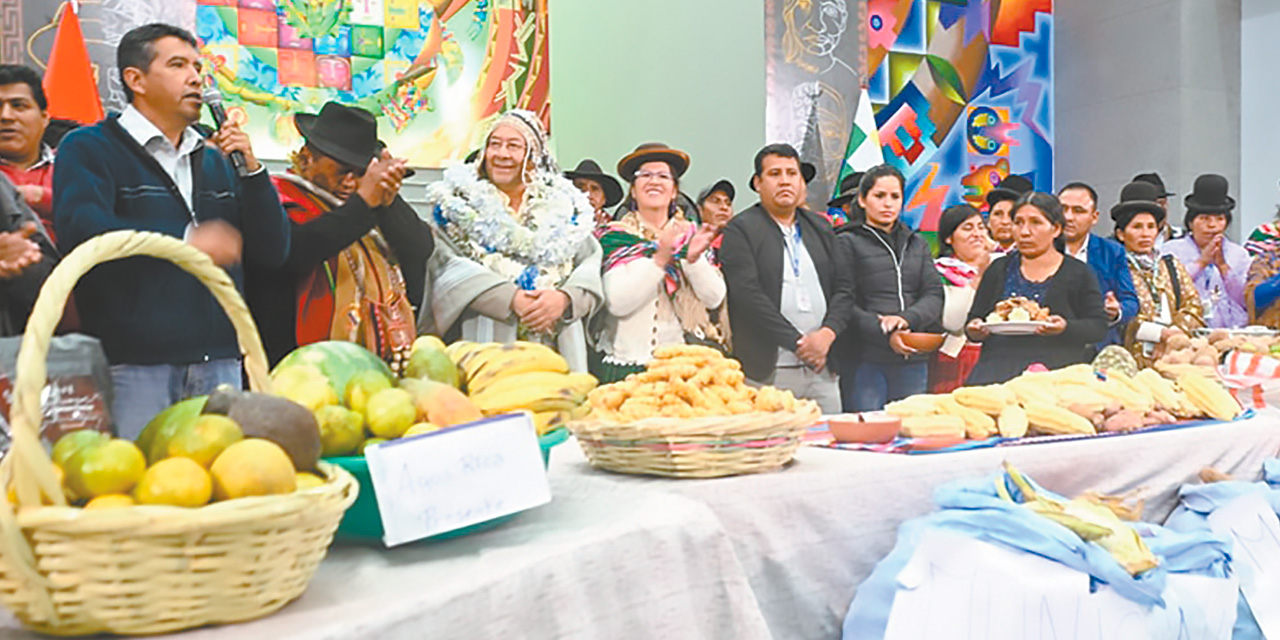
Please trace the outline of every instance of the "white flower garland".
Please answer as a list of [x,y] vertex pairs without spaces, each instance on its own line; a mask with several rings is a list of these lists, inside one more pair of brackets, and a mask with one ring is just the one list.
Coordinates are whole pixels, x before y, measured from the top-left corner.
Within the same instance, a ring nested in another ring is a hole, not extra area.
[[466,256],[525,289],[549,289],[559,287],[573,271],[575,257],[580,246],[591,235],[594,213],[585,195],[559,174],[539,173],[527,187],[519,215],[511,216],[504,197],[492,183],[479,177],[475,165],[456,164],[444,169],[442,180],[427,186],[427,202],[433,206],[428,220],[438,231],[447,235]]

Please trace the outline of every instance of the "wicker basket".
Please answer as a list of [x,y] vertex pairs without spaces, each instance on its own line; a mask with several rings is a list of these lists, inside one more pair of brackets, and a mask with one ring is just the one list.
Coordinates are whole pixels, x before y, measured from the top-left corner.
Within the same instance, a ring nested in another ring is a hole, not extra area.
[[794,412],[760,413],[691,419],[653,418],[629,424],[610,424],[581,420],[570,425],[586,456],[593,466],[615,472],[685,478],[710,478],[780,469],[792,459],[801,442],[801,435],[821,417],[817,405],[810,401],[801,401]]
[[228,275],[201,252],[168,236],[118,230],[83,243],[60,263],[46,282],[28,324],[17,363],[12,448],[0,465],[0,486],[12,486],[17,496],[17,506],[0,490],[0,601],[25,625],[40,632],[64,636],[96,633],[151,634],[217,623],[244,621],[272,613],[300,595],[324,556],[343,513],[355,498],[358,488],[350,474],[329,464],[321,467],[329,482],[319,487],[286,495],[234,499],[198,508],[145,506],[89,511],[67,506],[47,453],[39,441],[40,393],[46,377],[45,360],[53,328],[76,281],[98,263],[140,254],[167,259],[199,278],[214,293],[235,326],[252,389],[266,390],[269,384],[265,355],[252,320]]

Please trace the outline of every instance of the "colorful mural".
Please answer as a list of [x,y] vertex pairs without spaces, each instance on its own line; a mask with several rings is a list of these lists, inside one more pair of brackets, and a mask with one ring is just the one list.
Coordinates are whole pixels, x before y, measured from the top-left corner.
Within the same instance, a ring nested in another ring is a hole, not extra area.
[[904,206],[904,219],[924,231],[935,231],[940,213],[948,206],[966,202],[982,208],[986,191],[1010,173],[1026,175],[1042,192],[1053,189],[1053,85],[1052,0],[868,0],[866,20],[869,77],[867,83],[885,156],[908,177],[908,200]]
[[549,125],[549,77],[547,0],[213,0],[197,0],[196,34],[209,61],[211,74],[233,113],[254,137],[256,151],[263,157],[282,158],[301,142],[291,120],[295,112],[316,112],[330,99],[364,108],[380,117],[380,132],[393,154],[419,166],[441,166],[445,160],[464,157],[477,143],[472,138],[488,119],[514,106],[534,111]]

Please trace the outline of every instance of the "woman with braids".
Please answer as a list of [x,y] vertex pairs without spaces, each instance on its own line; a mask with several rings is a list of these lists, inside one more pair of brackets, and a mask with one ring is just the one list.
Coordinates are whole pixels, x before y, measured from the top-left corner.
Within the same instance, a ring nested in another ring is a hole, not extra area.
[[698,226],[688,220],[685,211],[676,204],[680,178],[689,166],[689,158],[684,152],[656,143],[642,145],[618,163],[618,174],[631,185],[623,216],[604,228],[600,241],[604,251],[603,280],[606,303],[605,311],[597,319],[597,344],[600,360],[592,370],[602,384],[616,381],[643,370],[657,347],[688,342],[723,344],[721,332],[710,320],[708,310],[718,308],[726,296],[726,286],[721,272],[707,260],[706,252],[715,236],[716,229],[709,225]]

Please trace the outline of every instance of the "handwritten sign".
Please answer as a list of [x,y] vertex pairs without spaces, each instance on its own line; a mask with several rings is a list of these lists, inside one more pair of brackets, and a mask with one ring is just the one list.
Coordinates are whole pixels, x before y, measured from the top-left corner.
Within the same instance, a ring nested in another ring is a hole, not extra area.
[[534,426],[528,414],[521,413],[495,417],[435,432],[379,444],[366,450],[366,457],[384,528],[384,544],[395,546],[522,511],[551,502],[551,496]]
[[884,636],[884,640],[921,640],[943,638],[962,640],[1230,640],[1238,586],[1234,580],[1171,574],[1164,593],[1166,607],[1147,607],[1127,599],[1105,585],[1091,593],[1089,576],[1052,560],[980,541],[954,532],[939,530],[925,532],[913,556],[897,577],[899,584]]
[[1216,533],[1230,537],[1233,543],[1233,565],[1239,576],[1240,587],[1265,637],[1280,640],[1280,610],[1275,606],[1280,600],[1280,520],[1260,492],[1252,492],[1237,498],[1210,513],[1208,520],[1211,529]]

